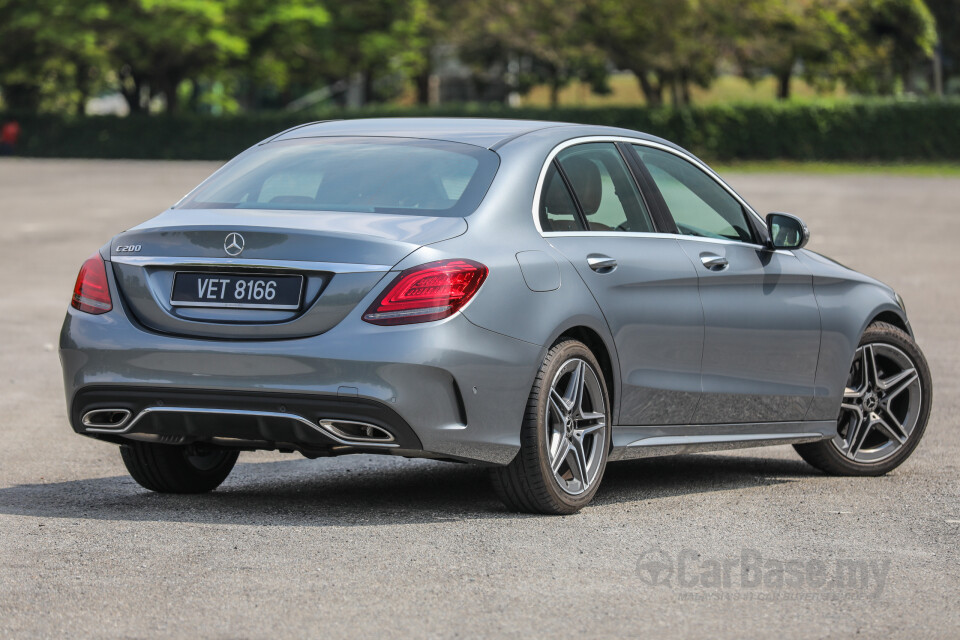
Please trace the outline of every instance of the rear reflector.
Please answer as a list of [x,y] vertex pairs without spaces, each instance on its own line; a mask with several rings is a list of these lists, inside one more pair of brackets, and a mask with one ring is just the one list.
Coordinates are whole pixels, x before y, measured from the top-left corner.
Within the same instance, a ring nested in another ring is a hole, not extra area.
[[105,265],[100,255],[96,253],[85,261],[81,268],[76,281],[71,304],[75,308],[86,313],[101,314],[112,310],[112,305]]
[[453,259],[429,263],[408,269],[399,274],[380,297],[368,308],[362,318],[369,323],[380,325],[391,325],[417,323],[437,320],[451,316],[464,306],[480,288],[488,273],[488,268],[480,263],[463,259]]

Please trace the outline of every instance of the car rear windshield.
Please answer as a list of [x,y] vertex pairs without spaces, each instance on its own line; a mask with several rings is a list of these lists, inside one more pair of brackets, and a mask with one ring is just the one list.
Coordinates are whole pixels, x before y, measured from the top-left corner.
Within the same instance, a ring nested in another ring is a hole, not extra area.
[[459,217],[471,214],[482,200],[498,168],[499,158],[494,152],[472,145],[441,141],[398,138],[305,138],[268,143],[241,154],[185,198],[177,207],[185,209],[252,209],[356,212]]

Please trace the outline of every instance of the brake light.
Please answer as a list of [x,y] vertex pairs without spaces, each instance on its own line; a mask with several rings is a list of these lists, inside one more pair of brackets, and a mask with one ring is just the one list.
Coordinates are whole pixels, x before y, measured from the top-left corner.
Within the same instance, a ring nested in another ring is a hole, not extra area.
[[399,274],[385,291],[367,310],[363,316],[364,321],[379,325],[393,325],[425,322],[437,320],[451,316],[464,306],[477,292],[488,274],[488,268],[484,265],[464,258],[432,262],[408,269]]
[[112,305],[105,265],[100,255],[96,253],[86,260],[82,265],[75,284],[71,305],[75,308],[86,313],[97,314],[106,313],[112,309]]

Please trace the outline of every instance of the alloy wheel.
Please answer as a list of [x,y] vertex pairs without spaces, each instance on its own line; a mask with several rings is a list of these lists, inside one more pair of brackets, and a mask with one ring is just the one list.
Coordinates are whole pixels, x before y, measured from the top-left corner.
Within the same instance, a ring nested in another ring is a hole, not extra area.
[[907,354],[895,346],[884,343],[868,343],[857,349],[841,405],[837,436],[831,441],[846,458],[859,463],[876,463],[893,456],[906,444],[917,425],[921,409],[922,386],[916,366]]
[[602,388],[597,374],[589,363],[579,358],[572,358],[563,364],[557,372],[551,384],[545,419],[549,463],[556,481],[562,490],[571,495],[579,495],[588,490],[596,480],[603,466],[605,452],[609,445],[607,441],[606,414]]

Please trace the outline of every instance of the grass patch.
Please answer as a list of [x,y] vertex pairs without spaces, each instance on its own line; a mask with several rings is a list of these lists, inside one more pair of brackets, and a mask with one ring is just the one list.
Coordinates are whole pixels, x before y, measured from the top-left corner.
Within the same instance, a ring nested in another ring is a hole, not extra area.
[[725,163],[711,163],[711,167],[719,173],[791,173],[828,175],[863,174],[938,177],[960,177],[960,163],[873,163],[772,160],[770,161],[748,161]]
[[[691,89],[692,102],[696,105],[710,105],[748,102],[753,103],[764,103],[777,102],[776,80],[770,75],[753,82],[735,75],[725,74],[716,78],[707,89],[694,85]],[[561,90],[559,96],[559,107],[600,107],[623,106],[636,107],[646,104],[635,75],[629,72],[616,72],[608,78],[609,94],[594,94],[589,85],[578,81],[572,82]],[[791,93],[794,100],[809,100],[827,97],[844,99],[848,96],[842,88],[824,92],[818,91],[799,78],[793,78],[791,85]],[[550,106],[549,89],[546,85],[538,85],[521,98],[520,106],[545,108]],[[413,104],[413,92],[410,90],[409,104]],[[669,102],[669,91],[664,98]]]

